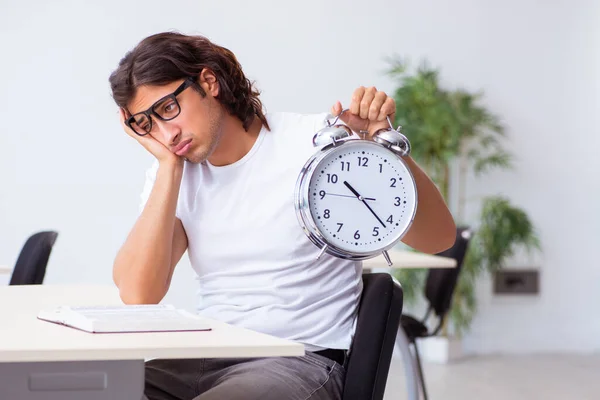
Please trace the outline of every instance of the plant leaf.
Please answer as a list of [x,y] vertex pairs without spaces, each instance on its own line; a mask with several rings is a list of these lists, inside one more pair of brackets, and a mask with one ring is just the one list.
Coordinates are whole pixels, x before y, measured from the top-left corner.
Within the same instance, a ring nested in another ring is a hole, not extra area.
[[482,173],[489,172],[492,168],[508,169],[512,168],[512,159],[511,155],[503,151],[498,151],[498,152],[485,156],[477,158],[475,160],[473,168],[476,175],[481,175]]

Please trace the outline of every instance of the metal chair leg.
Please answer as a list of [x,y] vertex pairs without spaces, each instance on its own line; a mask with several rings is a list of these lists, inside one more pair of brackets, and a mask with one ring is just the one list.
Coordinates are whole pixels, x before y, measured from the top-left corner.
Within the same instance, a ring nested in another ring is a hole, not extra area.
[[398,330],[396,341],[403,363],[406,382],[406,388],[407,400],[420,400],[420,383],[417,376],[418,374],[415,357],[414,357],[410,348],[410,341],[404,329],[401,326]]
[[428,400],[425,381],[420,358],[417,345],[415,340],[413,339],[411,343],[413,344],[415,352],[419,374],[424,400]]

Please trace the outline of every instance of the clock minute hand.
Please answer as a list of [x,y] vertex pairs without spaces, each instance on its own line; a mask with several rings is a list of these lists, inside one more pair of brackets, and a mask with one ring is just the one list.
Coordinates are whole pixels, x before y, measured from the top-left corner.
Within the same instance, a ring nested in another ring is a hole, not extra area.
[[[340,194],[334,193],[326,193],[326,195],[334,196],[345,197],[355,199],[356,197],[357,196],[347,195]],[[369,200],[374,201],[377,199],[373,198],[366,197],[365,200]]]
[[364,205],[365,205],[381,224],[385,229],[387,227],[386,226],[373,210],[367,203],[363,197],[346,181],[343,181],[344,185],[361,201],[362,201]]

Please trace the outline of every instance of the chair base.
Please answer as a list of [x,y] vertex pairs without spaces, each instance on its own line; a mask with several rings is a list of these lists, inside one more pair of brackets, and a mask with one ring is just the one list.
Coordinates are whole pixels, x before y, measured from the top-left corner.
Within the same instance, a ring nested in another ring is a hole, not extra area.
[[421,386],[421,392],[422,390],[424,400],[428,400],[428,398],[425,381],[424,374],[422,368],[421,360],[416,342],[414,340],[410,342],[413,345],[415,353],[418,369]]
[[421,339],[417,339],[421,357],[425,362],[439,364],[446,364],[451,363],[460,359],[463,357],[463,349],[462,340],[458,338],[442,336],[431,336]]

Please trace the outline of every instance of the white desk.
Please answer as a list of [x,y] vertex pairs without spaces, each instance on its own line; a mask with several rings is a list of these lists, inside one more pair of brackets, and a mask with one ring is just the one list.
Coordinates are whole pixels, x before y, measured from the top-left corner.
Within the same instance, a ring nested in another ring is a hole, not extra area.
[[39,320],[35,317],[40,309],[66,305],[110,305],[121,304],[116,288],[103,286],[66,286],[37,285],[0,287],[0,310],[2,317],[0,333],[0,399],[59,400],[141,399],[144,382],[144,360],[152,358],[192,358],[297,356],[305,354],[303,345],[211,320],[211,331],[189,332],[105,334],[93,334]]
[[13,268],[11,267],[0,265],[0,275],[5,274],[11,274]]
[[382,254],[374,258],[363,261],[363,268],[371,270],[377,268],[453,268],[456,266],[456,261],[451,258],[403,250],[391,249],[388,252],[393,265],[390,267]]

